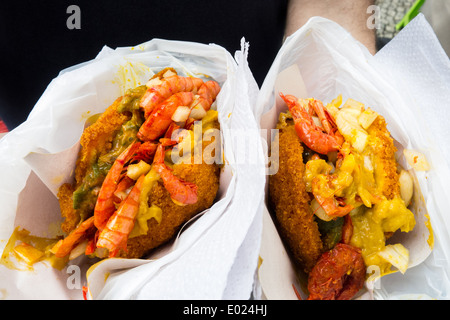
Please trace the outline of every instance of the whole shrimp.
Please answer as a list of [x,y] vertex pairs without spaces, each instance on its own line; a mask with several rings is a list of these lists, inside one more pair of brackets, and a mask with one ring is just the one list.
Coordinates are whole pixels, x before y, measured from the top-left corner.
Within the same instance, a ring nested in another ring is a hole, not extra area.
[[365,280],[366,268],[361,253],[361,249],[342,243],[338,243],[333,249],[323,254],[310,273],[308,280],[308,290],[310,294],[307,300],[349,300],[362,288]]
[[127,241],[130,233],[133,229],[135,223],[135,219],[139,208],[139,200],[145,175],[141,175],[132,189],[120,206],[109,219],[104,229],[100,233],[96,245],[99,248],[105,248],[109,250],[109,257],[115,257],[121,249],[126,250]]
[[105,177],[98,195],[94,211],[94,223],[97,229],[101,231],[110,217],[115,212],[114,199],[114,193],[116,189],[124,166],[133,156],[140,146],[140,142],[133,142],[123,151],[115,161]]
[[164,146],[160,144],[156,152],[153,165],[153,169],[157,171],[161,177],[163,181],[164,186],[169,193],[172,199],[179,203],[183,205],[192,204],[196,203],[198,199],[197,194],[197,186],[193,183],[188,182],[180,179],[173,174],[171,170],[165,165],[164,160]]
[[200,78],[190,77],[184,77],[175,75],[163,79],[161,84],[153,86],[148,88],[141,100],[140,106],[144,111],[145,118],[147,118],[152,112],[155,107],[167,99],[174,94],[181,92],[189,92],[194,91],[195,93],[204,82]]
[[171,118],[176,110],[180,106],[189,106],[193,99],[193,92],[180,92],[173,95],[162,103],[158,105],[148,117],[140,128],[137,137],[144,141],[152,141],[157,139],[164,134],[169,127],[172,122],[173,122]]
[[337,151],[344,141],[343,137],[336,129],[333,119],[326,111],[320,101],[316,100],[309,101],[309,104],[317,114],[325,130],[325,132],[320,128],[316,126],[311,116],[299,103],[296,97],[289,95],[284,95],[280,93],[281,98],[285,101],[294,119],[296,132],[302,142],[312,150],[322,154],[326,154],[333,151]]
[[210,80],[211,81],[207,81],[201,85],[198,91],[198,98],[194,100],[194,101],[191,106],[191,109],[197,107],[195,106],[200,106],[206,111],[208,111],[221,89],[219,85],[216,81]]

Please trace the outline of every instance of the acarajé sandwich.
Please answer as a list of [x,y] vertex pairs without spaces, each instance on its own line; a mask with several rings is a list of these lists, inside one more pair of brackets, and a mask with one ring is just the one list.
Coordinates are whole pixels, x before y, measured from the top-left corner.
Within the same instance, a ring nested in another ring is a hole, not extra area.
[[[386,244],[386,240],[396,232],[409,232],[415,227],[415,216],[408,208],[413,192],[413,181],[408,172],[400,168],[395,157],[396,148],[383,117],[358,101],[349,98],[343,105],[341,95],[325,106],[321,101],[314,99],[298,99],[294,96],[280,94],[289,110],[280,114],[277,126],[279,140],[274,140],[272,150],[278,149],[278,172],[269,177],[269,202],[274,214],[277,227],[297,266],[308,275],[307,291],[308,299],[352,299],[365,284],[367,267],[378,268],[380,276],[399,270],[404,273],[408,265],[409,251],[401,244]],[[272,154],[271,159],[277,158]]]
[[[198,161],[190,151],[201,144],[202,151],[214,142],[215,152],[220,152],[220,139],[194,141],[193,136],[194,125],[200,125],[202,134],[211,129],[220,129],[217,111],[210,109],[220,91],[220,85],[213,80],[205,81],[199,78],[179,76],[173,68],[166,68],[157,73],[147,84],[129,90],[102,113],[95,122],[84,130],[80,139],[81,149],[76,163],[75,180],[72,184],[64,184],[59,188],[58,197],[62,215],[65,219],[60,227],[67,235],[53,246],[51,250],[57,258],[68,257],[72,259],[82,254],[101,258],[112,257],[140,258],[172,238],[184,223],[213,204],[219,187],[220,163],[212,163],[203,157]],[[184,153],[179,161],[173,162],[173,151]]]

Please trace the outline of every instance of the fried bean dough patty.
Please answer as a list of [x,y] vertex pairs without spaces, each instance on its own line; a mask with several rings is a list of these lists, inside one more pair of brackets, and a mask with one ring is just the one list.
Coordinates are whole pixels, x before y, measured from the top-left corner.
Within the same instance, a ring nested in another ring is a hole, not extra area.
[[294,126],[292,125],[279,129],[279,167],[278,172],[274,175],[269,176],[269,194],[270,204],[275,213],[282,237],[289,247],[295,259],[307,273],[310,271],[316,263],[323,251],[323,246],[317,224],[314,220],[314,215],[309,205],[310,198],[305,189],[305,182],[302,180],[305,172],[305,167],[302,156],[303,150],[302,144],[296,133]]
[[[162,211],[162,219],[159,224],[155,219],[148,219],[148,230],[147,234],[128,239],[126,253],[122,249],[119,256],[130,258],[140,258],[153,249],[170,240],[185,222],[198,213],[210,207],[213,203],[219,187],[220,167],[216,164],[208,164],[204,161],[200,164],[194,164],[193,158],[190,164],[179,164],[173,165],[173,174],[183,180],[198,185],[198,200],[195,204],[185,205],[179,205],[174,203],[164,186],[162,180],[158,180],[149,195],[149,203],[158,206]],[[73,193],[80,185],[85,175],[89,174],[90,168],[97,159],[111,150],[114,136],[129,118],[116,110],[121,100],[120,97],[98,118],[96,122],[84,130],[80,142],[82,147],[77,160],[75,172],[75,180],[73,184],[65,184],[61,186],[58,195],[61,213],[65,220],[61,226],[64,232],[69,233],[76,228],[81,221],[86,219],[80,210],[74,209]],[[203,140],[202,145],[204,150],[212,141]],[[216,129],[220,128],[220,124],[216,121],[211,127]]]

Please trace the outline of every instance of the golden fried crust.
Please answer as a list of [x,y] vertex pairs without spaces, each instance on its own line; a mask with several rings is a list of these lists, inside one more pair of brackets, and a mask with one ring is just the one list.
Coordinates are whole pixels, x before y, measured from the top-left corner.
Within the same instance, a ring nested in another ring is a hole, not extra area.
[[387,129],[385,120],[380,114],[368,129],[371,139],[368,144],[373,149],[373,153],[376,157],[374,168],[377,187],[381,194],[390,200],[400,193],[399,184],[399,177],[397,171],[397,164],[395,158],[396,149],[389,132]]
[[77,184],[76,188],[80,184],[86,174],[88,168],[98,159],[98,155],[105,154],[112,148],[111,144],[115,134],[128,119],[129,117],[118,112],[117,108],[122,98],[118,98],[112,105],[105,110],[95,123],[85,129],[80,139],[80,143],[82,147],[77,162],[75,172],[75,179]]
[[88,169],[97,159],[100,154],[107,153],[112,147],[111,143],[116,133],[128,117],[116,111],[121,99],[120,97],[109,107],[105,111],[97,120],[95,123],[85,129],[80,139],[81,148],[77,160],[75,171],[75,182],[73,186],[69,184],[65,184],[61,186],[58,192],[58,198],[62,217],[65,219],[61,226],[64,232],[69,233],[74,230],[80,221],[80,214],[73,207],[73,199],[72,194],[81,183]]
[[[162,219],[159,225],[155,219],[149,219],[148,224],[149,230],[147,235],[135,237],[127,240],[127,253],[121,251],[119,256],[130,258],[140,258],[153,249],[170,240],[185,222],[198,213],[210,207],[213,203],[219,187],[220,167],[216,164],[206,164],[203,160],[203,164],[180,164],[172,166],[174,175],[185,181],[192,182],[198,186],[198,200],[195,204],[180,206],[174,203],[160,179],[150,193],[149,198],[149,205],[154,204],[162,209]],[[79,186],[89,169],[101,155],[105,154],[111,150],[113,138],[128,117],[118,112],[117,108],[122,98],[119,98],[99,117],[95,123],[85,129],[80,139],[81,149],[76,164],[74,185],[66,184],[60,187],[58,197],[62,215],[66,219],[62,224],[63,231],[69,233],[77,227],[81,216],[73,207],[73,192]],[[203,140],[203,151],[209,144],[216,142]],[[211,127],[221,129],[217,120]],[[218,148],[221,143],[216,143]],[[191,162],[194,163],[194,157]]]
[[[219,188],[220,167],[215,164],[206,164],[204,158],[201,164],[194,164],[194,158],[191,158],[191,164],[179,164],[173,166],[173,174],[182,180],[194,183],[198,188],[198,201],[194,204],[183,206],[179,206],[172,201],[168,192],[165,188],[162,181],[158,181],[158,183],[152,190],[149,196],[149,205],[154,204],[162,209],[162,219],[159,224],[155,219],[151,219],[147,222],[148,228],[147,235],[130,238],[127,242],[127,253],[121,252],[120,256],[130,258],[140,258],[147,254],[152,250],[172,239],[184,223],[200,212],[210,207],[213,203]],[[204,141],[202,145],[203,151],[214,141]],[[215,121],[214,126],[217,130],[220,128],[219,123]]]
[[309,205],[310,198],[305,189],[305,185],[303,178],[305,170],[305,166],[302,158],[303,148],[293,126],[279,129],[279,170],[275,175],[269,176],[269,194],[270,204],[275,213],[281,235],[289,247],[297,263],[308,273],[316,263],[323,251],[323,246],[317,224],[314,220],[314,216]]
[[172,201],[168,192],[164,187],[162,181],[158,181],[158,184],[153,188],[149,197],[149,203],[154,204],[162,209],[162,221],[158,224],[155,219],[148,220],[148,231],[147,235],[130,238],[127,243],[127,254],[121,253],[121,255],[130,258],[139,258],[143,256],[151,250],[170,240],[178,231],[182,225],[196,214],[208,208],[212,205],[219,187],[219,169],[217,165],[197,164],[182,164],[174,166],[174,174],[183,180],[191,182],[196,184],[198,188],[198,201],[194,204],[183,206],[179,206]]
[[61,229],[66,233],[70,233],[74,229],[75,229],[80,219],[79,215],[73,207],[73,199],[72,195],[74,191],[72,184],[66,183],[59,188],[57,196],[59,200],[60,210],[61,208],[61,214],[65,219],[61,225]]

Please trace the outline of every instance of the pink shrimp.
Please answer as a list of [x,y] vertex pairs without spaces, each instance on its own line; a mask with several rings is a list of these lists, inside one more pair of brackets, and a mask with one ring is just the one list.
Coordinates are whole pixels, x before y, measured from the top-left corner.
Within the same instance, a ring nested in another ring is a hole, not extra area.
[[147,141],[147,142],[142,143],[136,153],[133,157],[131,161],[138,161],[142,160],[148,163],[152,163],[154,155],[156,151],[158,143],[154,142]]
[[284,96],[281,92],[280,95],[287,105],[294,119],[296,132],[302,142],[312,150],[322,154],[326,154],[332,151],[337,151],[344,141],[343,137],[337,130],[333,119],[326,111],[320,101],[314,100],[309,103],[318,116],[325,130],[325,132],[320,128],[316,126],[311,116],[299,103],[296,97],[289,95]]
[[119,156],[115,161],[110,169],[103,182],[98,196],[94,211],[94,223],[97,229],[101,231],[110,217],[115,212],[114,200],[113,196],[120,178],[125,163],[129,161],[140,146],[140,142],[134,142],[127,147]]
[[179,106],[189,106],[193,99],[193,94],[190,92],[180,92],[173,95],[162,103],[158,105],[148,117],[143,124],[139,130],[137,137],[144,141],[151,141],[155,140],[163,135],[169,127],[172,122],[171,118]]
[[184,77],[175,75],[162,79],[162,84],[148,88],[141,100],[140,105],[141,108],[144,109],[145,117],[146,118],[150,115],[155,107],[167,99],[174,94],[181,92],[189,92],[193,91],[196,92],[203,82],[200,78],[190,77]]
[[105,227],[100,233],[96,245],[99,248],[105,248],[109,250],[109,257],[113,257],[117,255],[120,249],[126,250],[127,241],[130,233],[133,229],[135,223],[135,219],[139,208],[139,200],[145,175],[141,175],[127,197],[122,203],[117,211],[115,211],[108,221]]
[[91,230],[95,230],[94,225],[94,218],[93,216],[84,221],[65,238],[59,241],[53,246],[52,250],[57,258],[61,258],[67,256],[78,243],[84,238],[88,237]]
[[165,165],[164,160],[164,146],[160,144],[155,155],[153,164],[153,168],[158,172],[161,177],[163,181],[164,186],[169,193],[172,199],[184,205],[196,203],[198,199],[197,192],[197,186],[193,183],[181,180],[173,174],[171,170]]
[[202,84],[198,91],[198,99],[195,99],[191,106],[192,109],[198,105],[202,106],[205,111],[208,111],[221,89],[218,83],[214,81],[210,80]]

